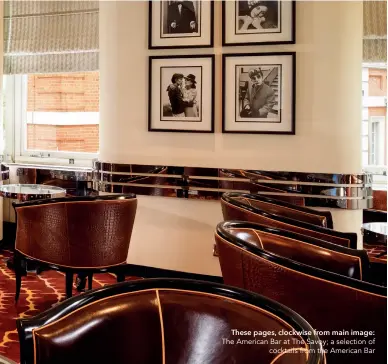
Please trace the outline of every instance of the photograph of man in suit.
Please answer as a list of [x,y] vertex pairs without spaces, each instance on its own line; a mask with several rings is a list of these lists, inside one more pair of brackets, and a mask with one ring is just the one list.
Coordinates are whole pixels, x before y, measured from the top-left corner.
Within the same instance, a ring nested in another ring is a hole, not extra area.
[[167,91],[170,102],[172,115],[174,117],[185,118],[185,108],[189,107],[193,107],[194,104],[193,101],[185,101],[184,98],[182,89],[184,80],[184,75],[179,73],[174,73],[171,79],[171,84],[167,87]]
[[261,118],[267,118],[268,114],[272,109],[276,102],[275,97],[275,93],[273,89],[264,82],[263,73],[260,67],[254,69],[250,69],[248,74],[251,81],[251,86],[245,91],[247,91],[243,100],[242,101],[242,109],[240,113],[240,117]]
[[197,32],[197,19],[195,10],[193,2],[185,0],[183,1],[174,1],[168,6],[167,15],[167,29],[170,34],[185,33],[193,33]]

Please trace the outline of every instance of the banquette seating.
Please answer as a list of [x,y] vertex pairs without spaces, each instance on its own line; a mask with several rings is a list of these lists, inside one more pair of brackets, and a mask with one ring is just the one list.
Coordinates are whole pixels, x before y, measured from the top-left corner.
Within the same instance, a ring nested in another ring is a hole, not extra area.
[[[320,364],[325,363],[322,345],[313,329],[303,318],[286,307],[265,297],[237,288],[206,282],[178,279],[147,279],[136,281],[129,281],[93,290],[67,300],[55,307],[35,317],[17,320],[17,328],[20,340],[21,364],[110,363],[160,364],[164,363],[217,364],[225,363]],[[240,340],[251,340],[251,344],[236,343]],[[278,342],[270,342],[274,337],[281,338]]]
[[[222,197],[221,202],[224,220],[235,220],[256,222],[263,225],[282,229],[317,238],[334,244],[330,249],[335,250],[339,246],[350,248],[357,252],[357,234],[352,232],[341,232],[333,229],[333,223],[330,211],[319,211],[309,208],[297,206],[286,202],[275,199],[253,194],[233,193],[225,193]],[[368,254],[370,269],[368,279],[378,284],[386,285],[387,281],[386,272],[386,246],[380,247],[364,244],[364,251]]]
[[[329,340],[327,358],[328,363],[386,363],[387,341],[386,327],[387,313],[387,303],[386,288],[364,281],[365,269],[365,255],[362,251],[359,256],[350,253],[344,248],[335,251],[328,249],[328,245],[311,240],[305,236],[276,228],[265,227],[255,223],[239,221],[226,221],[218,225],[216,232],[216,241],[224,283],[246,289],[263,295],[284,304],[300,314],[319,332],[326,332],[322,340]],[[352,342],[344,346],[332,344],[331,339],[336,343],[339,337],[346,340],[360,339],[368,341],[371,337],[353,335],[351,331],[371,333],[376,342],[372,345],[359,345]],[[357,355],[342,354],[331,350],[345,349],[353,350]],[[374,350],[366,353],[364,347]],[[362,352],[355,352],[358,348]]]
[[281,228],[327,241],[339,245],[354,249],[357,249],[357,233],[345,233],[333,230],[333,223],[331,213],[327,211],[317,211],[310,208],[296,206],[286,202],[254,194],[232,193],[226,193],[222,195],[221,203],[224,220],[235,220],[256,222],[263,225]]
[[16,280],[16,302],[20,293],[24,262],[32,260],[50,268],[64,271],[66,276],[66,294],[68,298],[72,296],[73,274],[81,272],[87,274],[90,290],[93,272],[110,271],[116,273],[118,282],[124,279],[119,267],[126,262],[137,206],[137,200],[135,194],[115,195],[74,197],[59,198],[31,201],[13,204],[15,209],[17,225],[14,260]]

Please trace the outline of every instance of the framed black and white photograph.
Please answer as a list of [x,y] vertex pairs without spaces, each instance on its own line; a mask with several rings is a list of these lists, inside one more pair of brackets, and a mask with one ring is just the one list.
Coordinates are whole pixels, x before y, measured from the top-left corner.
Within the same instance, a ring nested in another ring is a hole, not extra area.
[[279,44],[291,44],[295,43],[295,1],[277,0],[264,1],[258,0],[224,0],[222,5],[223,19],[223,46],[244,45]]
[[214,5],[213,1],[205,0],[196,0],[192,1],[186,0],[174,1],[176,0],[156,1],[149,1],[149,49],[172,48],[213,47],[213,13]]
[[227,54],[223,55],[223,133],[250,133],[273,134],[295,134],[295,52],[286,53]]
[[194,132],[200,132],[205,133],[214,131],[214,116],[213,112],[214,96],[214,55],[194,55],[192,56],[152,56],[149,60],[149,131]]

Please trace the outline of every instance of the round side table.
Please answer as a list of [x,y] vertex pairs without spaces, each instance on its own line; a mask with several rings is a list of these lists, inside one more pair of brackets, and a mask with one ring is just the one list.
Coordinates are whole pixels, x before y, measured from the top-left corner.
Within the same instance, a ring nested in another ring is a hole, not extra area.
[[383,245],[386,247],[387,243],[387,239],[388,223],[382,222],[372,222],[368,223],[362,224],[362,231],[364,238],[365,243],[373,245]]
[[66,190],[62,188],[54,186],[45,185],[29,184],[11,184],[0,186],[0,196],[4,198],[4,210],[8,209],[9,219],[10,222],[15,222],[15,217],[14,212],[12,206],[12,202],[15,201],[21,202],[35,200],[54,198],[66,196]]
[[[66,195],[66,190],[62,188],[54,186],[45,185],[29,184],[11,184],[0,186],[0,196],[4,198],[4,210],[8,210],[8,221],[12,222],[16,222],[14,209],[12,207],[12,202],[16,201],[21,202],[54,198],[65,197]],[[9,269],[13,269],[13,259],[12,258],[6,262]],[[11,240],[6,242],[7,245],[14,246],[14,238],[6,240]]]

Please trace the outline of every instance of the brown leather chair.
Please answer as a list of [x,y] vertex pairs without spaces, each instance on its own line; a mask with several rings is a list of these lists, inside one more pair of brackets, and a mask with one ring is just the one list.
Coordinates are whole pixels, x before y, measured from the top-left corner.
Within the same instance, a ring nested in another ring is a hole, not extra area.
[[116,272],[118,281],[125,280],[120,271],[120,266],[126,262],[131,235],[137,207],[137,200],[135,194],[114,195],[73,197],[31,201],[13,204],[16,212],[17,225],[14,260],[16,280],[16,292],[15,299],[18,300],[21,286],[21,277],[23,273],[23,262],[27,260],[34,260],[53,269],[64,271],[66,275],[66,297],[72,297],[73,272],[87,272],[90,290],[93,272],[110,270]]
[[[291,252],[273,239],[264,242],[259,240],[256,234],[256,224],[245,222],[224,222],[217,225],[216,240],[224,283],[255,292],[275,300],[291,308],[306,318],[317,331],[324,334],[321,340],[329,340],[326,344],[328,363],[384,363],[387,359],[387,331],[386,327],[387,313],[387,305],[386,288],[341,274],[339,261],[334,262],[332,252],[325,263],[323,255],[306,260],[301,249]],[[363,335],[354,335],[354,330],[374,337],[367,337],[365,345],[357,345],[350,342],[345,345],[339,345],[337,339],[366,339]],[[356,354],[346,354],[330,351],[347,347],[353,350],[362,349]],[[375,339],[377,343],[368,345],[368,339]],[[364,346],[375,350],[366,354]],[[350,269],[350,260],[347,263],[341,260],[341,264],[348,264],[346,269]],[[353,269],[358,270],[355,263]],[[247,229],[251,230],[248,234]]]
[[339,245],[354,249],[357,249],[357,233],[345,233],[333,230],[333,224],[330,212],[324,211],[318,211],[285,203],[285,202],[274,199],[252,194],[230,193],[226,193],[222,195],[221,203],[224,220],[233,220],[257,222],[262,225],[283,229],[324,240]]
[[[87,292],[67,300],[34,318],[17,320],[17,328],[20,340],[21,364],[107,363],[160,364],[164,363],[201,364],[241,363],[248,364],[266,363],[281,364],[323,364],[325,359],[319,339],[311,326],[301,317],[286,307],[265,297],[243,290],[214,283],[180,279],[149,279],[137,281],[130,281]],[[238,340],[253,340],[245,344],[237,342]]]
[[229,221],[228,227],[230,232],[240,238],[262,249],[279,255],[284,256],[299,262],[315,266],[315,267],[360,280],[369,281],[370,277],[370,263],[366,251],[351,249],[333,244],[320,239],[307,236],[276,228],[267,227],[259,224],[239,221]]

